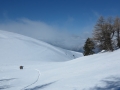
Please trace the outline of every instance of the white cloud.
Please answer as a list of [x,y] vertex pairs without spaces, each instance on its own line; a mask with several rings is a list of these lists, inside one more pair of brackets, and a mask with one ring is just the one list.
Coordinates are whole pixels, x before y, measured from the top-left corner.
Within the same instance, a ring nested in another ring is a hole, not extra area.
[[53,38],[53,35],[54,37],[57,31],[56,28],[52,27],[49,25],[48,25],[45,23],[38,21],[32,21],[28,19],[20,19],[16,21],[10,21],[6,23],[2,24],[0,24],[0,29],[8,31],[14,32],[25,35],[35,38],[39,39],[44,38],[44,39],[47,38]]
[[[65,32],[60,30],[59,27],[52,26],[47,24],[43,22],[38,21],[34,21],[27,19],[23,18],[25,19],[20,19],[13,21],[9,21],[5,23],[0,24],[0,29],[3,30],[4,30],[17,33],[31,37],[45,41],[55,45],[63,47],[69,49],[74,49],[72,48],[76,49],[75,48],[77,49],[81,47],[82,47],[82,46],[84,43],[85,39],[89,36],[90,36],[90,34],[89,32],[86,36],[86,33],[82,32],[84,33],[80,33],[80,36],[73,35],[69,32]],[[73,21],[72,17],[71,19],[70,17],[70,21]],[[84,29],[85,31],[85,28]],[[87,31],[87,28],[86,29]]]

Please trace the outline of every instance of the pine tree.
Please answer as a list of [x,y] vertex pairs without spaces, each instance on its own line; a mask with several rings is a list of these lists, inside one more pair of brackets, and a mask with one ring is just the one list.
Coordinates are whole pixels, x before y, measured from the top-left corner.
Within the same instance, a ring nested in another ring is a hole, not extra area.
[[94,46],[94,42],[89,38],[88,38],[85,43],[84,48],[83,46],[84,52],[84,56],[94,54],[94,50],[93,52]]

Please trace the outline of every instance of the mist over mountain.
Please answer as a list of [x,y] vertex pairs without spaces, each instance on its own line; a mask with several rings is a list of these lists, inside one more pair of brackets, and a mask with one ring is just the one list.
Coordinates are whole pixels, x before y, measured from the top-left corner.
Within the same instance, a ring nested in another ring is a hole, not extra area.
[[[60,47],[65,49],[68,49],[68,50],[78,51],[78,52],[83,52],[83,45],[84,45],[85,39],[81,38],[80,36],[74,36],[74,35],[69,36],[69,38],[66,39],[65,37],[64,39],[59,38],[60,39],[48,41],[46,40],[45,42],[49,43],[50,44],[55,46]],[[44,40],[43,41],[44,41]]]
[[50,25],[46,23],[39,21],[34,21],[29,19],[23,18],[21,19],[16,20],[12,20],[2,23],[0,23],[0,29],[3,30],[16,33],[31,37],[36,39],[41,40],[48,43],[53,45],[59,47],[66,49],[77,51],[82,51],[83,46],[86,39],[91,36],[91,31],[85,31],[90,29],[92,30],[93,27],[91,26],[86,27],[82,29],[83,31],[76,34],[74,30],[73,34],[68,28],[68,30],[64,28],[60,28],[56,26],[52,25]]

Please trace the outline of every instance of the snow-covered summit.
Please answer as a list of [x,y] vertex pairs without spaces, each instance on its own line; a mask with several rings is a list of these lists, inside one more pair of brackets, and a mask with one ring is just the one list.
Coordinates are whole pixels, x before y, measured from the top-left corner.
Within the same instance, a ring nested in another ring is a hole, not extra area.
[[10,61],[13,63],[12,61],[19,63],[22,61],[56,61],[54,62],[59,61],[66,61],[71,60],[80,56],[82,56],[82,54],[80,53],[78,53],[70,51],[55,47],[42,41],[41,41],[28,37],[14,33],[3,31],[0,30],[0,58],[1,56],[0,62],[5,61],[7,62]]

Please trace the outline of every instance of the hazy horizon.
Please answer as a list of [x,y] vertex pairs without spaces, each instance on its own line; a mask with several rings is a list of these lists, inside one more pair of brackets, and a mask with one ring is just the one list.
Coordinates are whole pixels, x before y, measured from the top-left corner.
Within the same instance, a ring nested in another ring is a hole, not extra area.
[[103,0],[55,0],[10,0],[12,1],[6,0],[1,0],[0,3],[0,30],[3,30],[18,33],[24,35],[41,40],[45,41],[60,47],[72,49],[76,48],[78,49],[82,47],[86,39],[87,38],[92,36],[92,32],[94,28],[95,23],[96,23],[98,18],[102,15],[102,16],[106,17],[113,16],[111,17],[120,16],[119,8],[120,8],[119,4],[120,2],[119,0],[114,1],[114,0],[105,1]]

